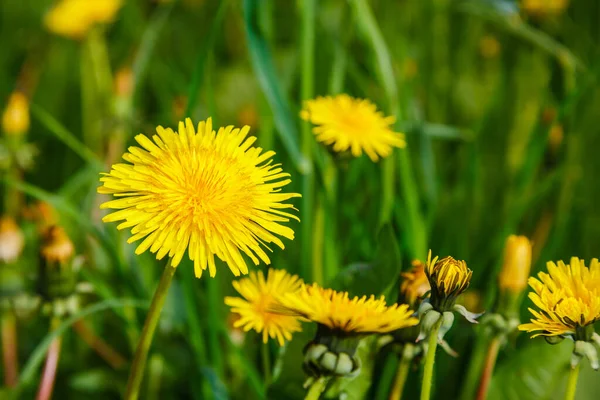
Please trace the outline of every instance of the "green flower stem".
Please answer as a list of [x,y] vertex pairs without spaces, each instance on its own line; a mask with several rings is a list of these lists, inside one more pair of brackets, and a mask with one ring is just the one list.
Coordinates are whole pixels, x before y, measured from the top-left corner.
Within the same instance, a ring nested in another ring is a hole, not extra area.
[[264,383],[266,389],[271,381],[271,370],[272,372],[270,357],[270,352],[269,343],[262,343],[261,352],[261,356],[263,369]]
[[428,346],[424,369],[421,393],[420,400],[429,400],[431,395],[431,390],[433,374],[433,370],[435,358],[435,353],[437,348],[438,342],[437,336],[442,322],[442,317],[435,324],[429,334]]
[[[311,99],[314,95],[314,58],[315,36],[316,0],[305,0],[303,3],[302,13],[301,66],[301,76],[302,80],[301,89],[301,100]],[[301,244],[302,248],[301,257],[302,274],[305,279],[313,280],[317,277],[322,276],[322,271],[318,271],[319,265],[312,265],[312,276],[309,276],[307,269],[312,263],[313,210],[314,200],[314,173],[310,172],[303,175],[302,188],[302,213]],[[301,140],[301,151],[305,159],[312,163],[312,148],[314,139],[311,130],[310,124],[307,120],[302,123]]]
[[487,398],[487,394],[492,375],[495,365],[501,342],[501,338],[497,336],[491,340],[488,348],[487,353],[479,386],[476,399],[479,400],[484,400]]
[[571,368],[568,379],[566,392],[565,395],[565,400],[574,400],[575,396],[578,378],[580,368],[580,364],[578,364],[575,368]]
[[128,380],[125,398],[127,400],[134,400],[138,398],[140,387],[143,377],[147,358],[149,350],[158,321],[167,296],[168,291],[176,269],[167,264],[164,270],[157,288],[154,294],[144,325],[131,368]]
[[392,388],[389,396],[389,400],[399,400],[401,399],[404,387],[408,374],[412,358],[408,354],[408,350],[406,345],[402,352],[399,365],[396,374]]
[[305,395],[305,400],[315,400],[319,399],[321,394],[322,394],[326,387],[328,382],[328,378],[324,377],[320,377],[314,381],[310,387],[306,396]]

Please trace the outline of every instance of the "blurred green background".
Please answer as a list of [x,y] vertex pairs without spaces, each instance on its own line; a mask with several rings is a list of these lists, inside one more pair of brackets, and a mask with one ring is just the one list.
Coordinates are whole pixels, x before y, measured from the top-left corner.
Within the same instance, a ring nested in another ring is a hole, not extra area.
[[[292,176],[292,191],[304,194],[296,203],[303,222],[291,224],[297,238],[272,255],[274,266],[355,294],[393,294],[399,271],[409,267],[412,259],[425,259],[427,250],[465,260],[474,273],[468,303],[481,311],[492,307],[505,238],[511,233],[527,235],[534,243],[534,273],[549,260],[597,257],[600,240],[599,129],[600,3],[592,0],[553,1],[371,0],[237,0],[125,1],[114,22],[98,28],[84,40],[70,40],[49,33],[42,22],[51,0],[5,0],[0,3],[0,104],[5,105],[14,89],[24,90],[31,99],[31,125],[26,140],[38,149],[31,168],[18,180],[6,173],[2,193],[17,189],[24,193],[26,203],[43,200],[53,204],[84,262],[78,278],[94,287],[82,306],[94,331],[129,360],[162,266],[150,253],[135,256],[125,233],[99,223],[98,173],[109,169],[137,133],[151,134],[157,125],[174,127],[183,116],[198,121],[211,115],[217,126],[250,124],[260,147],[277,150],[276,158]],[[142,399],[264,398],[257,336],[234,331],[222,296],[232,294],[230,272],[222,267],[215,278],[194,279],[190,262],[183,261],[177,274],[153,344]],[[373,163],[367,158],[333,160],[297,116],[304,98],[343,92],[372,100],[387,114],[397,116],[396,129],[406,133],[408,146],[383,162]],[[562,397],[572,344],[551,345],[520,335],[500,353],[490,395],[491,399],[546,399]],[[65,330],[54,399],[118,399],[127,379],[127,366],[114,371],[71,330]],[[439,353],[434,392],[438,399],[459,398],[476,330],[460,321],[446,339],[460,355],[457,359]],[[22,398],[33,398],[48,337],[49,318],[41,313],[19,320],[19,357],[23,373]],[[397,361],[394,354],[374,353],[371,341],[365,348],[363,375],[342,385],[349,398],[386,399]],[[302,398],[301,349],[313,333],[307,329],[283,350],[271,347],[276,362],[275,381],[268,391],[270,398]],[[37,266],[37,234],[32,222],[22,221],[27,245],[18,265],[31,288]],[[576,396],[580,400],[597,398],[600,382],[586,364]],[[404,398],[415,398],[420,387],[420,372],[412,370]],[[523,300],[523,321],[529,300]]]

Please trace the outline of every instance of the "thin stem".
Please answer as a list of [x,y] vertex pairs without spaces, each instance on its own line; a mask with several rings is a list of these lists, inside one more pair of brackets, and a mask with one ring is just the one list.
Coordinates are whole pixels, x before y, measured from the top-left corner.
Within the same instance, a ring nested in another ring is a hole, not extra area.
[[4,379],[5,386],[9,387],[13,387],[17,384],[18,376],[17,336],[16,325],[16,318],[12,312],[6,311],[2,316],[1,327]]
[[442,322],[442,318],[440,318],[438,322],[433,327],[429,334],[428,346],[424,369],[424,370],[420,400],[429,400],[431,395],[431,390],[433,374],[433,370],[435,358],[435,353],[437,348],[438,340],[437,336]]
[[324,237],[324,231],[325,227],[324,223],[325,213],[325,206],[323,196],[318,195],[315,201],[315,206],[314,221],[312,241],[313,252],[312,257],[312,281],[322,285],[324,281],[324,268],[323,264],[324,258],[323,253],[324,249],[323,247],[325,238]]
[[400,400],[402,396],[404,386],[407,378],[411,363],[412,359],[409,355],[408,346],[410,345],[405,345],[401,356],[399,365],[395,376],[394,383],[389,396],[389,400]]
[[578,378],[580,368],[580,364],[578,364],[575,368],[571,368],[568,379],[566,392],[565,395],[565,400],[574,400],[575,396]]
[[218,377],[223,379],[225,372],[222,354],[223,354],[222,347],[220,341],[220,327],[222,323],[222,317],[219,311],[223,303],[223,299],[220,291],[218,277],[207,280],[207,286],[208,308],[207,313],[209,323],[208,324],[207,334],[209,358],[213,366]]
[[[52,342],[49,347],[40,385],[37,393],[36,400],[47,400],[51,399],[54,385],[61,347],[61,336],[57,336]],[[51,323],[51,330],[55,329],[59,324],[60,322],[58,319],[54,318]]]
[[490,343],[487,353],[481,378],[479,387],[476,398],[478,400],[482,400],[486,399],[489,386],[495,365],[501,342],[500,337],[494,337]]
[[261,356],[263,369],[265,388],[268,387],[271,381],[271,370],[272,372],[270,357],[270,350],[268,342],[262,344],[261,351]]
[[127,400],[134,400],[138,398],[140,387],[144,373],[148,353],[159,318],[167,296],[168,291],[176,269],[167,264],[164,270],[157,288],[154,294],[146,319],[131,368],[128,380],[125,398]]
[[73,324],[73,327],[76,332],[87,345],[91,348],[114,369],[119,369],[127,363],[126,359],[111,346],[95,334],[93,330],[82,320],[79,320]]
[[[315,38],[316,0],[304,0],[302,11],[301,68],[301,100],[303,101],[314,97],[314,56]],[[302,187],[302,213],[301,244],[302,248],[301,255],[302,259],[301,262],[302,268],[308,268],[312,263],[312,241],[313,229],[314,183],[314,173],[310,172],[303,176]],[[311,130],[309,122],[305,121],[302,123],[301,140],[301,151],[305,159],[312,163],[312,148],[314,139]],[[305,279],[310,279],[308,271],[304,270],[302,274]],[[320,272],[313,268],[312,279]]]
[[324,377],[320,377],[313,382],[308,391],[306,397],[305,395],[305,400],[316,400],[320,398],[320,396],[325,389],[327,385],[328,379]]

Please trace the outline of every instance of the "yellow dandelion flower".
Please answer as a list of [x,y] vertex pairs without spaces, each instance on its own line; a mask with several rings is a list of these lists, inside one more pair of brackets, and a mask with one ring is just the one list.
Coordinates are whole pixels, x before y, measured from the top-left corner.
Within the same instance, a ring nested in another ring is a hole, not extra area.
[[401,296],[409,305],[414,306],[422,296],[424,296],[430,289],[430,285],[426,274],[425,273],[425,264],[417,259],[412,262],[412,269],[409,271],[401,273],[403,279],[400,288],[400,292]]
[[413,326],[418,323],[418,319],[412,316],[414,312],[405,304],[395,304],[387,306],[383,295],[378,300],[375,296],[350,298],[347,292],[338,292],[331,289],[324,289],[315,283],[311,285],[303,285],[299,291],[282,296],[281,301],[282,312],[302,317],[328,328],[333,331],[344,334],[362,334],[385,333],[406,327]]
[[144,238],[136,250],[137,255],[149,249],[159,260],[169,254],[173,268],[179,264],[186,250],[194,265],[195,274],[198,278],[207,267],[212,278],[216,273],[214,255],[228,264],[234,275],[247,274],[248,270],[242,251],[258,266],[260,260],[269,265],[270,260],[263,248],[272,242],[283,249],[284,245],[278,236],[294,239],[294,230],[281,224],[297,217],[283,210],[296,208],[284,202],[300,195],[293,193],[281,193],[282,188],[290,183],[289,174],[283,172],[279,164],[273,164],[271,158],[276,153],[251,146],[257,138],[248,135],[250,127],[236,128],[230,126],[213,131],[211,118],[200,123],[196,132],[190,119],[179,123],[179,134],[169,128],[157,127],[157,134],[151,139],[140,133],[135,139],[143,148],[132,146],[122,157],[131,164],[114,164],[110,173],[101,178],[102,186],[98,188],[98,193],[115,195],[116,199],[105,203],[100,207],[119,210],[104,217],[103,222],[123,221],[117,229],[131,228],[133,236],[127,241],[131,243]]
[[385,157],[391,154],[394,147],[404,148],[406,144],[403,134],[394,132],[389,126],[395,122],[395,118],[390,116],[386,117],[378,111],[375,105],[368,100],[353,98],[346,94],[342,94],[337,96],[319,97],[313,100],[306,101],[300,115],[302,119],[306,120],[317,126],[312,128],[317,140],[327,145],[333,145],[333,150],[337,152],[344,152],[349,150],[354,157],[360,156],[364,151],[374,163],[381,157]]
[[30,123],[29,108],[29,103],[27,98],[22,92],[15,91],[10,96],[7,104],[2,116],[2,128],[5,134],[10,135],[20,135],[26,132],[29,128]]
[[472,271],[467,266],[465,261],[456,260],[452,257],[448,256],[438,260],[437,256],[431,259],[431,250],[428,255],[428,259],[425,271],[432,289],[431,292],[431,302],[434,307],[439,307],[444,311],[453,305],[457,297],[469,287]]
[[535,332],[531,337],[542,336],[548,336],[577,335],[579,330],[588,326],[600,319],[600,264],[597,259],[593,259],[588,269],[583,260],[573,257],[568,265],[559,260],[558,265],[553,262],[547,262],[548,273],[540,272],[537,279],[532,276],[529,280],[529,284],[533,290],[528,296],[539,309],[539,311],[529,308],[534,318],[528,323],[519,326],[520,331]]
[[112,22],[121,6],[122,6],[123,0],[61,0],[45,15],[45,24],[50,31],[59,35],[75,39],[80,39],[86,35],[93,25]]
[[253,272],[247,277],[233,282],[234,289],[243,297],[225,297],[225,303],[232,308],[231,312],[239,314],[240,318],[234,322],[234,328],[242,327],[246,331],[253,329],[257,332],[262,334],[263,342],[267,343],[269,337],[277,340],[282,347],[286,340],[291,340],[292,333],[301,331],[301,325],[296,317],[278,314],[270,312],[278,302],[278,296],[297,291],[301,286],[302,282],[298,276],[289,274],[284,270],[269,269],[266,280],[262,271]]
[[525,289],[530,272],[531,262],[532,247],[531,243],[527,237],[523,236],[510,235],[506,241],[504,253],[504,260],[502,268],[498,277],[499,286],[501,290],[505,290],[516,293],[520,293]]

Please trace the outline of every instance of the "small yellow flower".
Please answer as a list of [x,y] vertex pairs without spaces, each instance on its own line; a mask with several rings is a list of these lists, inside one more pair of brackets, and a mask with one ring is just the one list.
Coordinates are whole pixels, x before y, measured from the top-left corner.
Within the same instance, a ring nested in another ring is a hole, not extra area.
[[27,98],[22,92],[15,91],[10,96],[2,117],[2,128],[5,134],[10,135],[20,135],[27,132],[30,124],[29,107],[29,103]]
[[537,279],[532,276],[529,280],[529,284],[533,290],[528,296],[540,311],[529,308],[534,317],[527,323],[519,326],[519,330],[535,333],[531,337],[542,336],[564,336],[574,335],[578,341],[577,335],[581,329],[589,326],[600,319],[600,264],[597,259],[592,259],[590,267],[586,267],[583,260],[573,257],[568,265],[559,260],[558,265],[553,262],[547,262],[548,273],[540,272]]
[[94,25],[112,22],[121,6],[122,6],[123,0],[61,0],[45,15],[45,24],[49,30],[56,34],[74,39],[82,39]]
[[510,235],[506,241],[504,253],[504,260],[502,268],[498,277],[499,286],[501,290],[505,290],[516,293],[520,293],[526,288],[531,266],[532,245],[528,238],[523,236]]
[[251,272],[249,277],[232,282],[235,289],[243,298],[235,297],[225,297],[225,303],[232,308],[231,312],[239,314],[240,318],[234,322],[234,328],[243,327],[245,332],[253,329],[257,332],[262,334],[263,342],[267,343],[269,337],[277,340],[282,347],[286,340],[291,340],[292,333],[302,331],[297,317],[277,314],[271,311],[278,302],[277,297],[288,293],[292,293],[298,290],[303,282],[297,276],[289,274],[284,270],[269,269],[266,280],[262,271]]
[[406,144],[403,134],[394,132],[390,127],[395,121],[395,117],[385,117],[369,100],[353,98],[346,94],[342,94],[337,96],[319,97],[313,100],[306,101],[300,115],[302,119],[309,121],[316,126],[313,130],[317,140],[327,145],[333,145],[333,150],[337,152],[344,152],[349,150],[354,157],[360,156],[363,151],[369,156],[372,161],[377,161],[381,157],[385,157],[391,154],[394,147],[404,148]]
[[428,259],[425,271],[431,286],[431,303],[433,307],[441,311],[447,311],[452,308],[457,297],[469,287],[472,271],[467,266],[465,261],[460,261],[448,256],[438,260],[437,256],[431,259],[431,250],[428,255]]
[[24,247],[24,236],[21,230],[12,217],[4,216],[0,219],[0,262],[9,263],[16,261],[20,255]]
[[315,283],[311,285],[305,285],[297,292],[287,294],[280,299],[283,312],[302,317],[321,325],[325,326],[331,330],[345,335],[385,333],[417,324],[419,320],[412,316],[414,312],[405,304],[394,304],[387,307],[383,295],[378,299],[374,296],[349,298],[348,292],[337,292],[331,289],[324,289]]
[[401,274],[403,279],[400,288],[401,297],[411,306],[417,305],[419,299],[423,297],[430,289],[430,285],[426,274],[425,273],[425,264],[419,260],[415,260],[411,263],[413,268],[409,271]]
[[215,255],[228,264],[234,275],[247,274],[248,270],[242,251],[258,266],[260,258],[267,265],[271,261],[262,247],[272,242],[283,249],[284,245],[278,236],[294,239],[294,230],[281,224],[297,217],[282,210],[295,208],[284,202],[300,194],[280,192],[290,182],[289,175],[283,171],[279,164],[273,164],[271,157],[276,153],[251,146],[257,138],[248,135],[250,127],[236,128],[230,126],[213,131],[211,118],[199,123],[197,132],[189,119],[179,123],[179,133],[159,126],[151,140],[141,133],[135,137],[142,148],[132,146],[122,157],[130,164],[114,164],[110,173],[101,178],[102,186],[98,188],[98,193],[115,195],[116,199],[105,203],[100,207],[120,210],[103,217],[104,222],[123,221],[117,229],[131,228],[132,236],[129,243],[144,239],[135,251],[138,255],[149,249],[161,259],[169,254],[173,268],[178,265],[186,251],[194,264],[195,275],[199,277],[208,267],[211,278],[216,275]]

